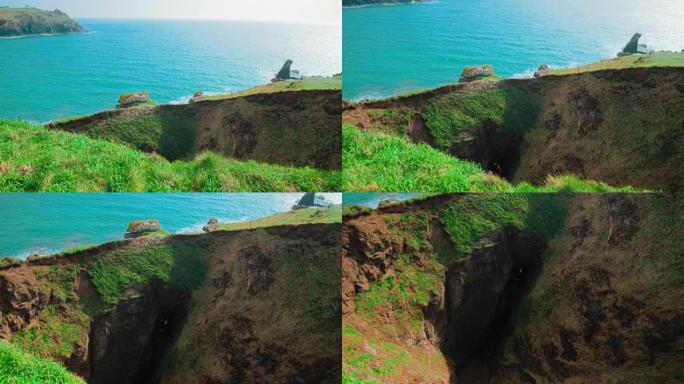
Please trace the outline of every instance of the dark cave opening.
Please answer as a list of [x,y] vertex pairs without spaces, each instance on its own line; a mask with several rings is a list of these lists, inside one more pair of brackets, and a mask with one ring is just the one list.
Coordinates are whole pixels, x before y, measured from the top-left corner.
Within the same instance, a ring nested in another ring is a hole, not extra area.
[[507,228],[498,236],[494,244],[474,251],[470,258],[461,261],[450,267],[446,283],[446,301],[447,323],[444,327],[442,349],[452,368],[451,382],[484,382],[493,375],[497,368],[498,357],[502,355],[504,345],[514,324],[516,311],[525,296],[535,284],[543,264],[543,254],[547,243],[514,228]]
[[160,280],[152,280],[147,285],[137,288],[134,296],[120,302],[97,316],[92,323],[89,339],[89,374],[87,379],[90,384],[152,384],[160,382],[164,362],[169,350],[173,345],[179,335],[187,317],[190,297],[189,293]]

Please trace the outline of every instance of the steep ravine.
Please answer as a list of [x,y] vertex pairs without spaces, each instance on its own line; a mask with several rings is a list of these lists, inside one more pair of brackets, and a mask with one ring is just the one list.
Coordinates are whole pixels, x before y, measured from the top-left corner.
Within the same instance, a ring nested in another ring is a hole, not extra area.
[[585,179],[602,181],[614,186],[631,186],[644,189],[678,191],[684,189],[684,175],[679,165],[684,159],[684,80],[684,67],[654,68],[615,69],[530,79],[509,79],[496,82],[483,81],[447,86],[409,96],[349,105],[343,109],[343,121],[363,129],[398,135],[420,143],[425,143],[453,156],[475,162],[483,168],[516,183],[525,181],[541,186],[548,176],[571,174]]
[[220,231],[202,235],[134,239],[57,257],[40,259],[0,268],[0,337],[33,353],[59,361],[90,384],[197,383],[260,383],[265,382],[320,383],[339,383],[340,375],[339,248],[339,224],[309,224],[229,232]]
[[684,376],[684,311],[678,304],[684,296],[680,249],[684,201],[676,196],[638,195],[577,195],[563,196],[444,195],[413,203],[404,203],[370,212],[346,216],[343,228],[343,382],[382,383],[444,383],[651,382],[678,383]]

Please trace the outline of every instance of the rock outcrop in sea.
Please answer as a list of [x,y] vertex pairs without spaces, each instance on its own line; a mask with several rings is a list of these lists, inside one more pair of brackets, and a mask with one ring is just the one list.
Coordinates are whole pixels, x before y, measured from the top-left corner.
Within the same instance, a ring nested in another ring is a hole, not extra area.
[[304,209],[309,208],[315,206],[315,193],[306,193],[300,200],[297,204],[292,207],[293,210]]
[[533,76],[536,78],[545,76],[549,74],[549,68],[547,64],[541,64],[538,69],[539,70],[535,71]]
[[194,103],[202,100],[204,96],[204,93],[201,91],[199,90],[195,92],[189,101],[190,103]]
[[132,93],[127,93],[120,95],[116,108],[120,109],[122,108],[126,108],[146,103],[150,101],[149,94],[145,91],[139,91]]
[[459,82],[467,82],[476,80],[495,75],[494,74],[493,67],[491,64],[482,65],[465,67],[462,72]]
[[624,47],[622,52],[618,53],[618,57],[626,56],[636,54],[646,54],[652,52],[646,44],[639,44],[639,39],[643,36],[639,33],[635,33],[626,46]]
[[210,218],[207,223],[203,228],[203,231],[206,232],[213,232],[217,230],[218,230],[218,219],[216,218]]
[[125,233],[125,238],[135,238],[140,237],[153,232],[160,231],[161,227],[159,221],[155,219],[148,219],[150,220],[134,221],[129,223],[126,235]]

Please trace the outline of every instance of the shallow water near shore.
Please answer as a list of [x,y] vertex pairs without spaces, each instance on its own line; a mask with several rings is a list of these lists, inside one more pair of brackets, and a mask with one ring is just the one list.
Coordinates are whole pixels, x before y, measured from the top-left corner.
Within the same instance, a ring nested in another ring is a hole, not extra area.
[[[211,193],[159,194],[92,194],[86,193],[64,194],[4,194],[0,195],[0,232],[4,234],[0,240],[0,256],[9,256],[25,258],[33,254],[49,255],[74,247],[100,244],[104,242],[123,239],[128,223],[133,220],[158,219],[162,227],[170,233],[199,233],[210,217],[217,217],[221,223],[247,221],[287,211],[301,198],[302,193],[241,193],[219,194]],[[326,199],[338,204],[342,202],[341,194],[325,193]]]
[[636,0],[617,1],[561,0],[552,2],[545,0],[484,0],[475,2],[462,0],[436,0],[429,3],[353,8],[343,10],[343,25],[344,75],[343,94],[345,99],[381,98],[414,90],[432,88],[457,81],[464,66],[491,63],[498,75],[506,77],[530,76],[539,65],[544,63],[554,67],[568,67],[582,65],[613,57],[621,50],[635,32],[644,34],[641,42],[656,50],[684,50],[684,2],[661,0],[646,1]]
[[119,94],[141,90],[147,90],[157,103],[186,102],[197,89],[209,94],[228,93],[268,82],[288,58],[294,60],[294,67],[304,75],[332,75],[341,71],[341,27],[335,26],[253,22],[217,21],[125,20],[78,19],[88,33],[0,39],[0,118],[12,119],[17,118],[41,122],[77,115],[89,114],[115,107]]

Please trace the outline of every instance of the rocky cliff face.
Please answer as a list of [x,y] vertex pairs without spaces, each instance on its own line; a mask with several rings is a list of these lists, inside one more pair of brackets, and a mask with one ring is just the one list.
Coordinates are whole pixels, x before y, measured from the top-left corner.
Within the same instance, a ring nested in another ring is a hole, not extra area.
[[49,11],[45,11],[34,8],[10,8],[0,7],[0,36],[14,36],[44,34],[55,34],[75,32],[86,32],[85,28],[73,20],[66,14],[59,10]]
[[343,229],[343,369],[345,382],[363,379],[386,383],[422,382],[429,383],[657,382],[674,383],[681,381],[684,338],[683,312],[679,303],[684,295],[680,249],[684,201],[676,196],[650,195],[580,195],[549,197],[534,195],[513,197],[478,195],[446,195],[416,203],[402,204],[368,213],[345,217]]
[[573,174],[587,179],[603,181],[611,185],[675,191],[684,189],[684,175],[679,165],[684,159],[684,108],[684,68],[636,68],[632,69],[607,70],[564,76],[546,76],[534,79],[505,80],[498,83],[482,82],[446,87],[401,99],[366,103],[346,108],[342,119],[363,128],[398,134],[417,142],[424,142],[454,156],[479,163],[482,167],[515,182],[526,181],[541,185],[549,175]]
[[185,105],[167,105],[149,108],[132,108],[104,112],[88,117],[49,125],[49,128],[88,134],[93,137],[126,143],[139,150],[158,153],[170,160],[187,159],[207,150],[240,160],[249,160],[282,165],[309,166],[320,169],[339,170],[341,166],[341,137],[340,126],[341,92],[334,90],[314,90],[265,93],[215,100],[203,100]]
[[[47,356],[59,361],[92,384],[107,383],[224,383],[305,382],[340,383],[339,225],[319,225],[315,224],[231,232],[218,231],[202,235],[130,240],[109,246],[48,259],[43,259],[0,268],[0,337],[36,354]],[[169,276],[156,273],[158,277],[144,278],[146,265],[159,263],[155,255],[158,249],[168,249],[177,254],[167,261],[173,265]],[[140,276],[137,284],[119,286],[123,276]],[[122,288],[117,300],[112,300],[109,291],[118,286]],[[147,261],[130,258],[133,253],[151,259]],[[202,254],[198,259],[189,260],[191,253]]]

